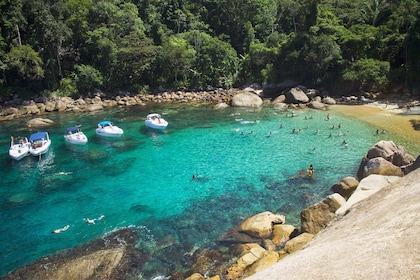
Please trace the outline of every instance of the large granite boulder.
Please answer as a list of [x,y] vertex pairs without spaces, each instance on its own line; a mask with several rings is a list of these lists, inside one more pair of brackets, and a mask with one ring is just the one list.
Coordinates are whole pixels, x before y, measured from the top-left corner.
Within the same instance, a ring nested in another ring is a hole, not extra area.
[[134,247],[138,238],[137,234],[128,229],[123,229],[89,242],[79,247],[41,258],[32,263],[18,268],[10,272],[1,279],[8,280],[41,279],[45,280],[68,279],[78,279],[82,280],[95,279],[123,279],[121,275],[139,275],[146,261],[147,257]]
[[363,200],[387,186],[401,179],[401,177],[397,176],[385,176],[373,174],[361,180],[357,188],[347,201],[347,202],[340,207],[336,212],[337,215],[342,215],[356,203]]
[[277,252],[271,251],[266,251],[264,255],[262,257],[252,264],[248,271],[245,274],[245,276],[253,275],[254,274],[265,269],[270,266],[276,263],[279,259],[279,255]]
[[219,103],[214,106],[215,111],[216,110],[222,109],[229,108],[229,105],[227,103],[223,102]]
[[49,119],[43,118],[35,118],[33,119],[32,119],[27,122],[27,126],[30,127],[44,127],[49,126],[55,123],[53,121]]
[[304,92],[302,88],[298,87],[294,87],[285,92],[286,99],[286,103],[300,104],[301,103],[308,103],[309,101],[309,99],[305,92]]
[[52,111],[56,110],[56,105],[55,103],[51,101],[47,101],[45,104],[45,111],[48,112],[54,112]]
[[331,97],[326,97],[322,99],[322,102],[329,105],[335,105],[337,103],[335,99]]
[[364,178],[372,174],[386,175],[391,176],[404,176],[404,174],[401,168],[393,164],[385,159],[381,157],[377,157],[375,158],[369,159],[363,169],[363,173],[361,178]]
[[331,188],[331,189],[334,193],[338,193],[342,196],[347,200],[356,189],[359,183],[359,182],[356,178],[352,177],[348,177],[342,178],[339,182],[335,183]]
[[91,112],[103,110],[103,106],[100,104],[91,104],[86,107],[86,111]]
[[248,253],[243,254],[227,271],[226,278],[228,280],[233,280],[240,279],[240,276],[244,275],[245,271],[253,264],[258,260],[260,259],[266,254],[266,250],[257,244],[254,244],[250,249]]
[[286,100],[286,96],[283,94],[280,95],[274,99],[271,103],[274,105],[278,103],[284,103]]
[[334,219],[336,210],[345,204],[346,200],[338,193],[335,193],[328,196],[321,201],[305,209],[301,213],[301,231],[313,234],[317,233],[326,227],[329,222]]
[[277,246],[284,243],[297,236],[298,234],[298,230],[295,226],[291,225],[283,224],[278,224],[273,226],[273,233],[272,242]]
[[328,105],[325,104],[319,101],[315,100],[314,100],[312,101],[307,105],[310,107],[310,108],[320,110],[324,110],[328,109]]
[[288,254],[290,254],[299,250],[302,248],[313,239],[314,235],[314,234],[309,233],[305,232],[290,240],[285,244],[284,251]]
[[274,224],[284,224],[286,219],[284,215],[277,214],[267,211],[250,217],[241,223],[239,226],[240,231],[248,234],[254,236],[262,238],[268,238],[271,236]]
[[233,96],[231,103],[233,107],[259,107],[263,104],[263,100],[257,95],[251,92],[243,91]]
[[378,157],[382,157],[393,164],[397,166],[403,166],[414,162],[415,158],[406,151],[405,147],[396,145],[393,141],[380,141],[373,146],[367,153],[367,158],[370,159]]

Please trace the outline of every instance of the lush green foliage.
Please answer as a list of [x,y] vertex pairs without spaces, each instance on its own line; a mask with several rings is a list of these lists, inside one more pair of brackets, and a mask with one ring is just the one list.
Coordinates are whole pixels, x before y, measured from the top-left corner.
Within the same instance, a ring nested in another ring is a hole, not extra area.
[[420,4],[418,0],[201,0],[138,0],[128,1],[106,0],[0,0],[0,97],[8,97],[13,94],[31,94],[50,93],[69,96],[84,95],[98,88],[107,92],[130,91],[135,93],[154,88],[196,88],[210,86],[225,88],[253,83],[276,83],[289,79],[307,86],[319,86],[330,88],[340,82],[352,83],[356,88],[371,89],[385,89],[391,85],[400,84],[410,87],[418,85],[420,74]]

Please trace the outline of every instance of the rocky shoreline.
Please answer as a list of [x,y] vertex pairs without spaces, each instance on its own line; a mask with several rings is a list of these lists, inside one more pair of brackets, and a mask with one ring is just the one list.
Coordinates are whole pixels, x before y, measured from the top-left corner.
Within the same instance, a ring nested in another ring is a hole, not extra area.
[[[243,279],[255,275],[276,264],[281,264],[282,260],[303,248],[321,232],[325,233],[330,228],[334,227],[335,222],[348,214],[357,204],[383,189],[389,187],[398,182],[409,173],[415,173],[420,165],[420,156],[416,159],[403,148],[390,141],[380,141],[373,146],[361,161],[357,177],[345,177],[330,188],[333,194],[301,211],[301,229],[287,224],[285,215],[269,212],[263,212],[246,219],[236,226],[221,234],[217,241],[218,247],[213,249],[199,248],[184,256],[189,268],[186,272],[174,269],[170,276],[161,279],[209,279],[216,280],[220,279],[231,280]],[[75,248],[42,258],[32,263],[15,269],[1,279],[144,279],[141,275],[142,268],[147,261],[148,255],[144,248],[136,246],[138,236],[135,228],[124,228]]]
[[[327,93],[322,92],[315,89],[308,89],[302,86],[299,86],[274,93],[248,87],[244,89],[216,89],[209,91],[201,91],[191,92],[187,91],[165,92],[153,94],[120,95],[109,97],[102,93],[98,93],[91,97],[79,98],[75,99],[68,97],[40,97],[29,100],[23,100],[16,98],[3,103],[0,107],[0,121],[5,121],[22,117],[46,115],[51,112],[93,112],[116,106],[144,106],[149,103],[200,103],[213,104],[216,110],[231,106],[258,107],[264,104],[280,109],[295,108],[304,108],[308,107],[316,109],[325,110],[331,105],[340,104],[366,104],[378,98],[378,95],[369,93],[358,93],[355,95],[337,98],[330,97]],[[418,105],[419,101],[404,101],[394,98],[392,102],[403,108],[408,104],[412,106]]]

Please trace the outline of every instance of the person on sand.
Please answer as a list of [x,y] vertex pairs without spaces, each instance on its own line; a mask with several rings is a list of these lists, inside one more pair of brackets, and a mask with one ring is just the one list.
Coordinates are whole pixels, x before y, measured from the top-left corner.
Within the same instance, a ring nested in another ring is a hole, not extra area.
[[314,171],[313,165],[311,164],[307,170],[308,172],[308,176],[313,177]]
[[100,220],[104,218],[106,216],[102,215],[97,218],[92,219],[86,218],[84,218],[84,221],[87,223],[91,224],[95,224],[95,222]]
[[69,229],[69,227],[71,226],[67,225],[62,228],[56,229],[52,231],[52,233],[57,234],[65,231]]

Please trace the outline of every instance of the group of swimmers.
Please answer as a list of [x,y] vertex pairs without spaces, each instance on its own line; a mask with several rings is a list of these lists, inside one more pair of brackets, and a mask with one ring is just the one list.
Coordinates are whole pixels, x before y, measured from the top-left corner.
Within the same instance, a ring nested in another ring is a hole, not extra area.
[[[100,221],[101,220],[106,216],[102,215],[97,218],[92,219],[86,218],[83,219],[86,223],[91,224],[95,224],[96,221]],[[67,231],[70,227],[70,225],[69,225],[64,226],[64,227],[53,230],[52,229],[52,233],[57,234]]]

